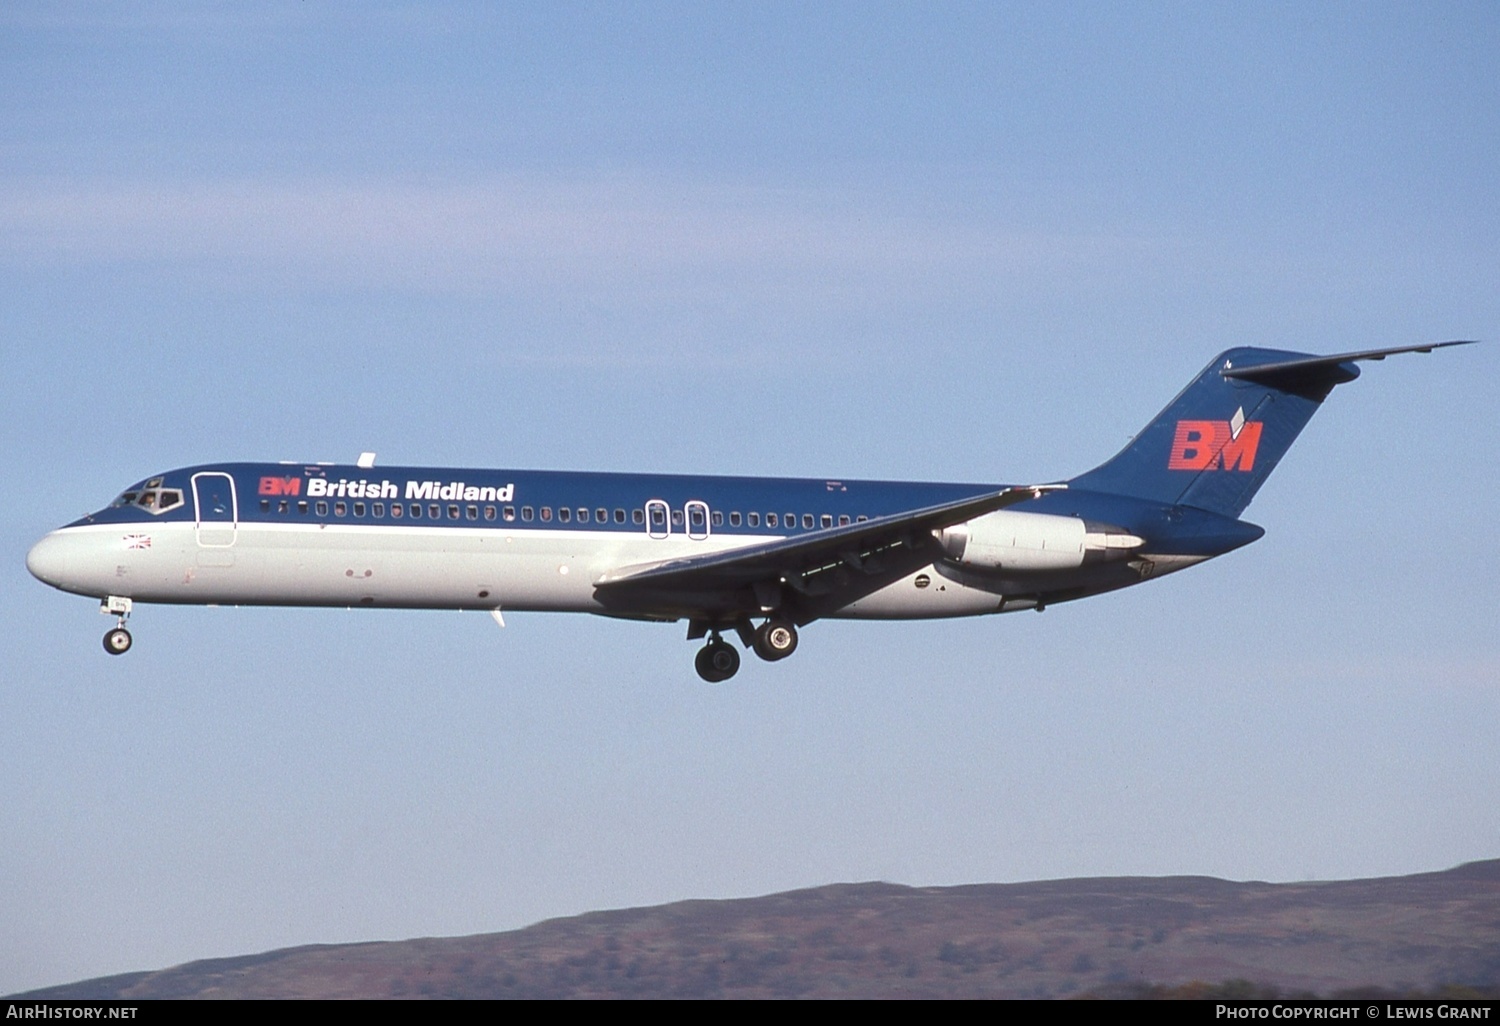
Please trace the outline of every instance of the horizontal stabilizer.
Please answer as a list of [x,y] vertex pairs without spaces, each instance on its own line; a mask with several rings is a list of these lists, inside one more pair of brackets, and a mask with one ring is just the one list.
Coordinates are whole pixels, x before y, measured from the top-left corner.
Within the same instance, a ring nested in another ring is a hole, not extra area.
[[1438,343],[1352,352],[1322,356],[1315,356],[1236,367],[1231,360],[1221,372],[1223,377],[1253,382],[1288,393],[1321,399],[1336,385],[1355,380],[1359,369],[1343,365],[1363,360],[1380,361],[1391,355],[1406,353],[1429,353],[1438,348],[1471,344],[1474,340],[1457,340]]

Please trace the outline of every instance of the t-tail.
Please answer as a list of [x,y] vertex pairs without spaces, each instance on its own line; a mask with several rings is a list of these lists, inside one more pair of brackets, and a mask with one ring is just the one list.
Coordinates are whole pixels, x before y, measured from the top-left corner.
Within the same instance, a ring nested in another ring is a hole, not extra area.
[[1360,376],[1355,362],[1470,343],[1454,341],[1322,356],[1252,347],[1233,348],[1219,355],[1113,459],[1068,482],[1069,488],[1134,497],[1239,517],[1332,389]]

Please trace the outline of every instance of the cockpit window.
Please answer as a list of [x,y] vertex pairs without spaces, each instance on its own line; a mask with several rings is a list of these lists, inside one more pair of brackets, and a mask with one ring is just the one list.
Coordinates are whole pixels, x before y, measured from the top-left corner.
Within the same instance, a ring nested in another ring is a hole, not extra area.
[[144,509],[153,514],[159,514],[176,508],[184,504],[184,495],[180,489],[161,488],[162,478],[154,478],[144,484],[123,492],[110,506],[117,508],[131,506]]

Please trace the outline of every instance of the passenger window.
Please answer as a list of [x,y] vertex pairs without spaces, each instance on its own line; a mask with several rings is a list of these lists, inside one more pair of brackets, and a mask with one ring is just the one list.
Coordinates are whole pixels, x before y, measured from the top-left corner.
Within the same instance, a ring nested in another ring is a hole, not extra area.
[[589,512],[587,508],[579,508],[577,511],[577,521],[580,523],[587,523],[589,520]]
[[404,507],[399,503],[393,503],[391,507],[391,516],[398,519],[402,517],[404,512]]
[[347,514],[347,504],[342,501],[334,503],[334,512],[336,516],[342,517]]
[[729,515],[729,522],[732,527],[740,527],[742,519],[740,511],[731,511]]
[[776,528],[779,524],[779,519],[777,513],[771,512],[766,514],[766,526],[769,528]]
[[451,504],[447,507],[448,519],[452,520],[456,520],[460,518],[460,507],[456,504]]
[[470,505],[466,507],[466,518],[469,520],[477,520],[479,515],[478,509],[478,505]]
[[440,504],[434,503],[428,504],[428,518],[436,520],[441,519],[442,513]]
[[355,517],[364,517],[365,513],[365,504],[362,502],[355,502],[353,505],[353,513]]
[[839,515],[838,522],[839,526],[848,526],[851,522],[849,515]]
[[856,518],[856,523],[863,523],[868,521],[869,517],[865,515],[858,515]]
[[750,512],[747,516],[747,520],[748,526],[754,528],[759,526],[760,522],[760,514],[757,512]]
[[377,518],[384,518],[384,502],[374,502],[371,507],[373,516]]
[[484,508],[484,519],[488,521],[494,521],[497,516],[497,512],[496,507],[487,504]]
[[545,506],[540,509],[540,519],[545,522],[552,520],[552,511],[551,507]]
[[[571,518],[571,509],[563,506],[558,509],[558,520],[563,523],[568,523]],[[544,507],[544,519],[546,519],[546,510]]]
[[285,514],[289,512],[289,505],[288,500],[283,499],[278,501],[277,514]]
[[320,501],[316,505],[316,513],[318,517],[323,518],[328,515],[328,505],[326,501]]
[[622,508],[616,508],[614,511],[614,520],[616,524],[625,524],[626,520],[626,511]]
[[724,521],[723,513],[720,511],[714,510],[711,515],[711,519],[713,526],[720,527],[723,525]]
[[635,525],[641,525],[645,523],[644,512],[641,508],[637,508],[632,511],[632,520]]
[[608,510],[603,508],[597,508],[595,511],[595,518],[597,522],[603,524],[608,523]]
[[516,518],[516,508],[512,506],[506,506],[503,510],[503,519],[508,522],[513,522]]
[[309,503],[305,500],[299,500],[297,504],[299,514],[306,515],[309,511]]
[[828,514],[823,514],[820,518],[820,526],[825,529],[831,527],[833,522],[833,516]]
[[259,505],[262,512],[269,512],[270,508],[270,499],[260,499]]
[[532,507],[528,506],[523,506],[521,509],[521,517],[524,522],[529,522],[533,519],[534,511]]
[[672,511],[671,519],[674,526],[682,527],[684,523],[683,510],[677,509]]
[[802,527],[805,529],[812,529],[816,523],[813,515],[809,513],[804,513],[802,516]]
[[797,524],[797,518],[795,513],[786,513],[783,522],[786,529],[795,529]]
[[409,507],[409,515],[413,518],[421,519],[422,515],[422,506],[418,503],[412,503]]

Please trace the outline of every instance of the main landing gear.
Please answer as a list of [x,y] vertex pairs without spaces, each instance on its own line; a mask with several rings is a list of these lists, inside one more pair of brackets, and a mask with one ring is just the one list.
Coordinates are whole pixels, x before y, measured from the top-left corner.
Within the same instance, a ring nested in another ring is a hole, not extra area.
[[789,621],[770,619],[755,630],[753,645],[755,653],[766,661],[777,661],[785,658],[794,652],[798,643],[798,636],[795,626]]
[[719,637],[718,632],[712,632],[710,641],[698,653],[695,659],[695,668],[702,679],[710,683],[719,683],[729,679],[738,671],[741,660],[734,648]]
[[[765,661],[777,661],[791,655],[797,647],[798,637],[795,625],[789,621],[774,618],[768,620],[752,632],[747,621],[735,626],[741,640]],[[739,653],[728,643],[723,640],[719,629],[706,630],[709,640],[695,657],[695,667],[701,678],[710,683],[720,683],[733,677],[739,668],[741,660]]]
[[131,599],[114,596],[110,596],[102,600],[100,610],[102,614],[113,614],[117,616],[116,626],[104,635],[103,644],[105,651],[112,655],[121,655],[129,650],[133,642],[132,636],[125,626],[133,605]]

